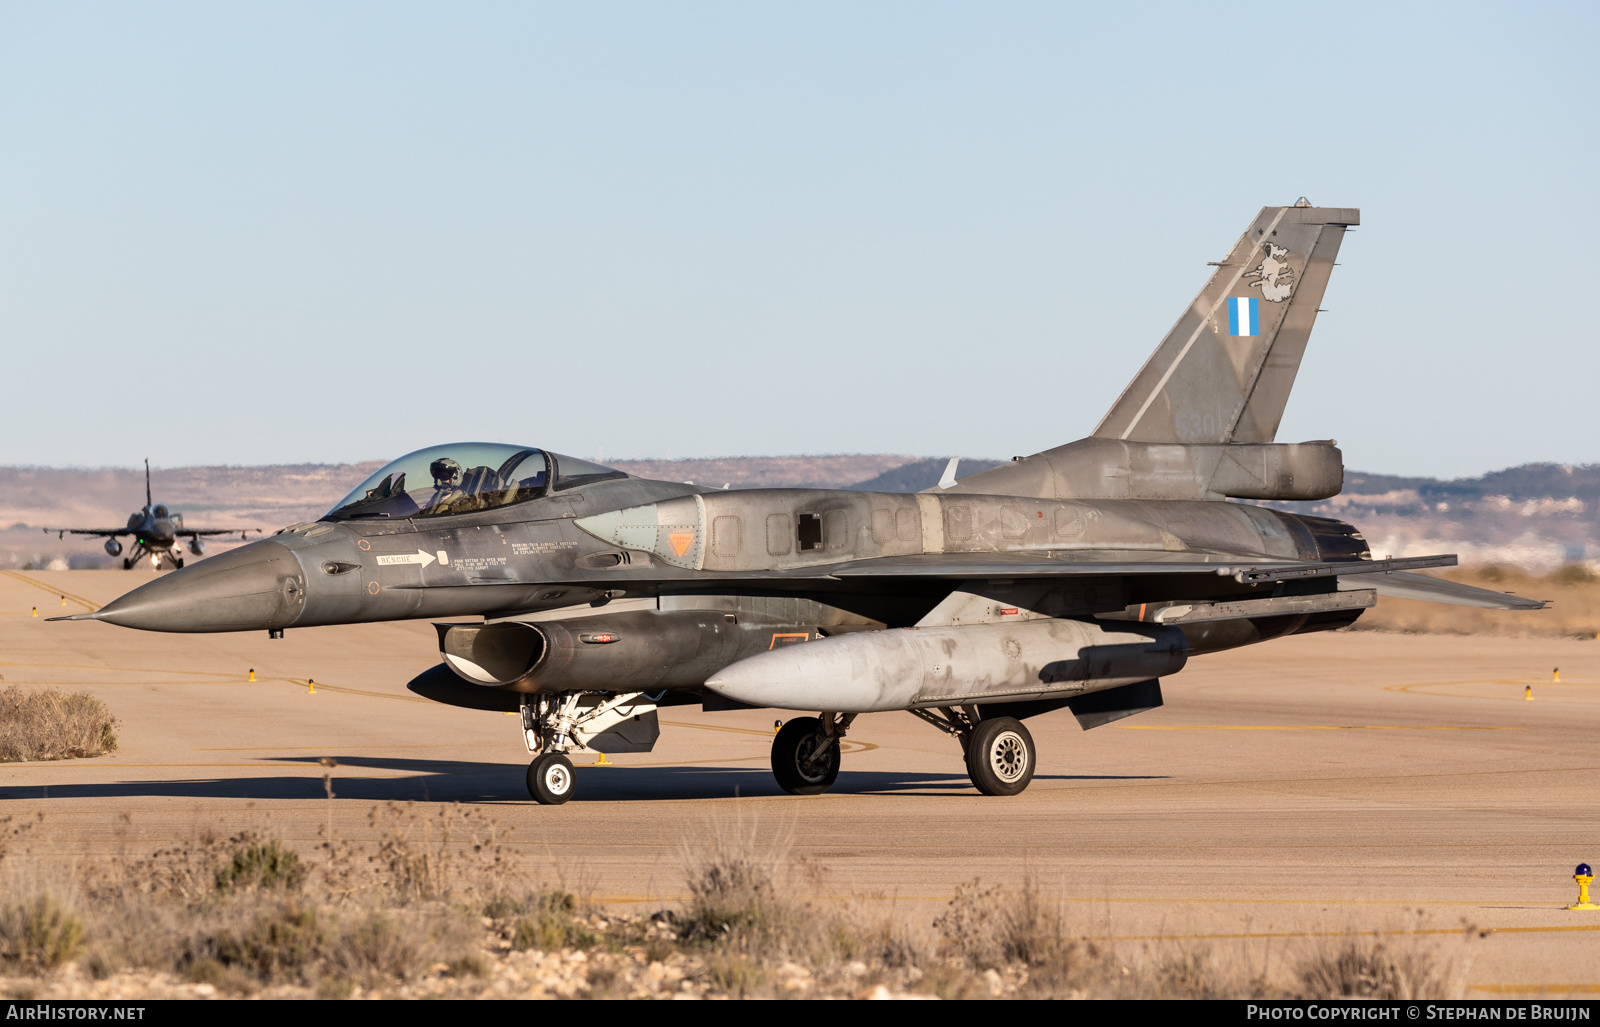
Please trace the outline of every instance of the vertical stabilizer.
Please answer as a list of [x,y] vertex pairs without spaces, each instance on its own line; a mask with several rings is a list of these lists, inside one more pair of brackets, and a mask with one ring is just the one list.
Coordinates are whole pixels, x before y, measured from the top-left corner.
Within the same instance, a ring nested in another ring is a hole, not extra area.
[[151,508],[153,500],[152,500],[150,480],[150,472],[148,458],[144,458],[145,467],[146,487],[146,502],[145,506],[146,510]]
[[1359,210],[1298,205],[1263,209],[1093,433],[1098,438],[1149,443],[1268,443],[1273,442],[1346,227],[1359,224]]

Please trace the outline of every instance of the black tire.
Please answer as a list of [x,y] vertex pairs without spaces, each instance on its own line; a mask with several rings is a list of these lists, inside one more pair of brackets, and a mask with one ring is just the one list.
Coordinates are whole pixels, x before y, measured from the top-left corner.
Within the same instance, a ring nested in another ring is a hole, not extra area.
[[132,566],[132,562],[131,558],[124,558],[122,562],[124,570],[130,570]]
[[572,762],[564,755],[553,752],[539,757],[532,762],[527,773],[527,786],[530,794],[538,803],[546,805],[558,805],[566,802],[573,796],[575,782]]
[[808,768],[804,762],[817,748],[820,719],[815,717],[798,717],[784,723],[774,738],[771,753],[772,769],[778,784],[786,792],[796,795],[815,795],[828,791],[837,779],[841,763],[838,741],[831,743],[819,763]]
[[174,558],[175,565],[175,569],[182,569],[184,565],[184,560],[180,557]]
[[982,794],[998,796],[1018,794],[1027,788],[1034,774],[1036,759],[1034,743],[1028,731],[1019,720],[1009,717],[980,720],[972,732],[967,751],[967,769],[972,783]]

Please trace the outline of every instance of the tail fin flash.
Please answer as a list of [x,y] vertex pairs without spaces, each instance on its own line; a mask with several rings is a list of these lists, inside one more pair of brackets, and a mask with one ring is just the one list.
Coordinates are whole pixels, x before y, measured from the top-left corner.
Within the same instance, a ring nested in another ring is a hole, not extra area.
[[1098,438],[1154,443],[1268,443],[1273,442],[1346,228],[1360,223],[1358,209],[1312,207],[1303,199],[1293,207],[1264,207],[1094,432]]

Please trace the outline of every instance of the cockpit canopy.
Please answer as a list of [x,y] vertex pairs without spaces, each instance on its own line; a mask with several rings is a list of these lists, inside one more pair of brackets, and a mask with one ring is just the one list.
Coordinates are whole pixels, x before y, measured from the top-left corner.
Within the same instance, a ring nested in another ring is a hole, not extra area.
[[399,458],[377,471],[324,515],[324,519],[399,518],[443,516],[512,505],[546,495],[553,475],[555,491],[603,480],[626,477],[625,472],[534,448],[488,443],[457,443],[426,448]]

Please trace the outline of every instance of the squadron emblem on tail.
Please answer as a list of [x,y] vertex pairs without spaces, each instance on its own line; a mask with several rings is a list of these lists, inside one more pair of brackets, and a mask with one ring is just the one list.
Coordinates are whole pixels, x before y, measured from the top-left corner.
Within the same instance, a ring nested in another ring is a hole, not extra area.
[[1286,260],[1289,252],[1287,248],[1271,243],[1265,243],[1268,254],[1255,269],[1246,273],[1245,278],[1253,277],[1257,280],[1248,283],[1253,287],[1260,287],[1264,299],[1276,303],[1289,299],[1294,288],[1295,272]]

